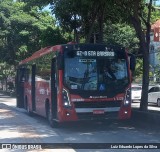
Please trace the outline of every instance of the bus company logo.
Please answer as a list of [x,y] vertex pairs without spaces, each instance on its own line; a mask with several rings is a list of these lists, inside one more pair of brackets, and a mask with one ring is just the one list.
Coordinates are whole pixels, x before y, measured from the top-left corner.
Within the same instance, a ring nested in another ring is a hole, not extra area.
[[85,100],[82,98],[78,98],[76,99],[71,99],[71,101],[75,102],[76,101],[80,101],[78,102],[83,101]]
[[107,98],[107,96],[90,96],[89,98],[93,99],[100,98]]

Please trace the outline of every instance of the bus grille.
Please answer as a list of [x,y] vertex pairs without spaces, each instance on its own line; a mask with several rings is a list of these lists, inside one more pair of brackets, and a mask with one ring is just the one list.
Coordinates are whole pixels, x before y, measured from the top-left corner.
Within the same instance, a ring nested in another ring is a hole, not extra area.
[[74,102],[75,109],[76,108],[99,108],[114,107],[120,107],[122,102],[121,100],[119,101],[101,101],[87,102],[82,101],[84,102]]

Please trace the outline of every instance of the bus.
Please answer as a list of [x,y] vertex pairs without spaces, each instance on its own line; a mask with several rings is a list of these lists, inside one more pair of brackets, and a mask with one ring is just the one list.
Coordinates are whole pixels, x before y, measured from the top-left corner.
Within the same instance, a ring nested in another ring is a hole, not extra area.
[[35,113],[47,118],[51,126],[55,127],[64,122],[87,120],[104,120],[109,118],[128,119],[131,117],[131,90],[132,72],[135,67],[135,59],[133,55],[128,53],[123,47],[103,44],[83,44],[70,43],[42,48],[31,56],[21,61],[17,68],[16,85],[17,83],[17,107],[26,109],[27,113],[30,115]]

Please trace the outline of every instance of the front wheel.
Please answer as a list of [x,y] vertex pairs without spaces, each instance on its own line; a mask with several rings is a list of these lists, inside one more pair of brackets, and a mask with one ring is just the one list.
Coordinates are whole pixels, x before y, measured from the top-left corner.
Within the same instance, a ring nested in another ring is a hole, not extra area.
[[157,101],[157,106],[160,107],[160,98],[158,98]]

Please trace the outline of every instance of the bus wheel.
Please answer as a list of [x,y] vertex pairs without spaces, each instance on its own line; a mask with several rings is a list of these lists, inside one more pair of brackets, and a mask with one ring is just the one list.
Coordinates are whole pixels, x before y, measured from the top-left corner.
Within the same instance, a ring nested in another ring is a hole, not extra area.
[[57,122],[54,120],[53,119],[52,113],[50,107],[48,107],[47,112],[47,118],[49,123],[52,128],[57,128],[58,126],[58,122]]

